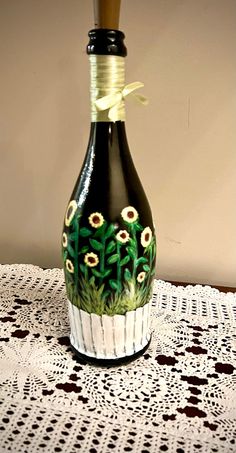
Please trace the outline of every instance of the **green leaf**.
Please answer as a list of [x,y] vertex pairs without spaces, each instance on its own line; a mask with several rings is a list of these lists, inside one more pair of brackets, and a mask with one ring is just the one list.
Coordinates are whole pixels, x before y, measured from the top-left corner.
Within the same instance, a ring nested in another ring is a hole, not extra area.
[[148,262],[147,258],[143,257],[139,257],[141,258],[138,258],[136,262],[136,266],[137,266],[143,263],[147,263]]
[[90,230],[84,227],[79,230],[79,234],[83,237],[87,237],[91,235],[92,234]]
[[128,268],[125,268],[124,275],[124,277],[126,281],[130,281],[132,277],[131,273]]
[[148,272],[150,270],[150,266],[146,264],[144,264],[143,267],[144,271]]
[[95,276],[100,278],[101,277],[103,276],[101,272],[100,272],[95,269],[91,269],[93,275],[95,275]]
[[80,254],[83,254],[88,252],[89,248],[88,246],[83,246],[79,251]]
[[75,258],[75,252],[73,248],[72,248],[70,244],[68,244],[67,247],[67,249],[71,257]]
[[129,242],[129,247],[130,247],[134,249],[136,249],[136,240],[130,237]]
[[111,253],[115,250],[116,246],[115,240],[114,242],[113,240],[109,242],[106,249],[105,253]]
[[92,247],[97,251],[98,251],[102,250],[103,246],[101,243],[94,239],[90,239],[89,241]]
[[136,231],[142,231],[143,229],[143,227],[137,222],[136,222],[133,224]]
[[109,274],[113,271],[110,269],[106,269],[102,274],[103,278],[105,278],[109,275],[111,275]]
[[117,290],[121,289],[120,288],[120,284],[115,280],[109,280],[109,283],[112,289]]
[[79,266],[81,271],[84,273],[85,273],[86,267],[85,265],[81,264]]
[[105,236],[106,240],[108,238],[113,234],[114,230],[115,229],[113,224],[110,224],[107,229],[106,234],[105,232]]
[[134,248],[129,246],[126,248],[126,249],[129,255],[132,259],[135,259],[136,257],[136,252]]
[[119,254],[114,254],[110,256],[107,261],[108,264],[112,264],[118,261],[119,257]]
[[77,232],[72,232],[74,233],[69,234],[69,239],[70,241],[74,241],[77,240],[78,236]]
[[106,226],[106,222],[104,222],[102,226],[98,228],[94,235],[94,237],[99,238],[104,235],[104,233]]
[[120,266],[122,266],[128,263],[130,259],[130,256],[125,256],[120,262]]

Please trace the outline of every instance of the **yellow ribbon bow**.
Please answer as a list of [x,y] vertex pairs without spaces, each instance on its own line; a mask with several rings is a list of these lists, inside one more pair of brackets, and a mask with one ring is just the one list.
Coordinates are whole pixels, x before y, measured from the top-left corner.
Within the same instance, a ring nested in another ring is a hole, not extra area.
[[148,99],[144,96],[136,93],[134,94],[132,92],[144,86],[144,84],[140,82],[135,82],[125,85],[123,89],[119,92],[107,95],[102,97],[103,98],[98,99],[94,102],[97,110],[101,111],[109,109],[108,116],[109,119],[114,122],[120,119],[119,116],[119,110],[124,100],[127,96],[131,95],[139,102],[144,105],[148,105]]

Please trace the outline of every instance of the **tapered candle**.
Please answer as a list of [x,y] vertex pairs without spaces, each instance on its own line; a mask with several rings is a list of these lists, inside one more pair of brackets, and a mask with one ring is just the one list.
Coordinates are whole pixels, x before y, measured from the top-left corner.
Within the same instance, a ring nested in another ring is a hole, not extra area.
[[119,27],[119,22],[120,6],[121,0],[94,0],[94,16],[95,26],[96,28],[113,29],[117,30]]

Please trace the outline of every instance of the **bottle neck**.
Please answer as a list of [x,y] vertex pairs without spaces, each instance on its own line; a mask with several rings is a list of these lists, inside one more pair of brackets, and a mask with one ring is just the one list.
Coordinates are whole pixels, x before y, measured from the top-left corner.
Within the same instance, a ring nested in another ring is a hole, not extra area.
[[90,148],[96,151],[96,155],[101,154],[102,156],[113,153],[118,155],[123,152],[123,148],[129,149],[126,135],[125,122],[123,121],[118,121],[114,122],[108,121],[99,121],[91,123],[90,136]]
[[125,64],[123,56],[109,55],[96,55],[92,54],[89,55],[90,65],[90,86],[91,108],[91,122],[108,122],[125,121],[125,104],[122,95],[122,91],[125,84]]

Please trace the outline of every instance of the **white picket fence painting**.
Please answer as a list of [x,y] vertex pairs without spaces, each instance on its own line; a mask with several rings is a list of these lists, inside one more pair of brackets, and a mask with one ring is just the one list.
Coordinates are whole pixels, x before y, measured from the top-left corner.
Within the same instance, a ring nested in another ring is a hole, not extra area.
[[151,301],[144,306],[128,312],[124,315],[114,315],[114,316],[91,314],[79,309],[68,301],[70,323],[71,329],[70,341],[73,347],[79,352],[93,358],[104,359],[116,359],[132,355],[142,350],[148,343],[150,339],[150,319]]

